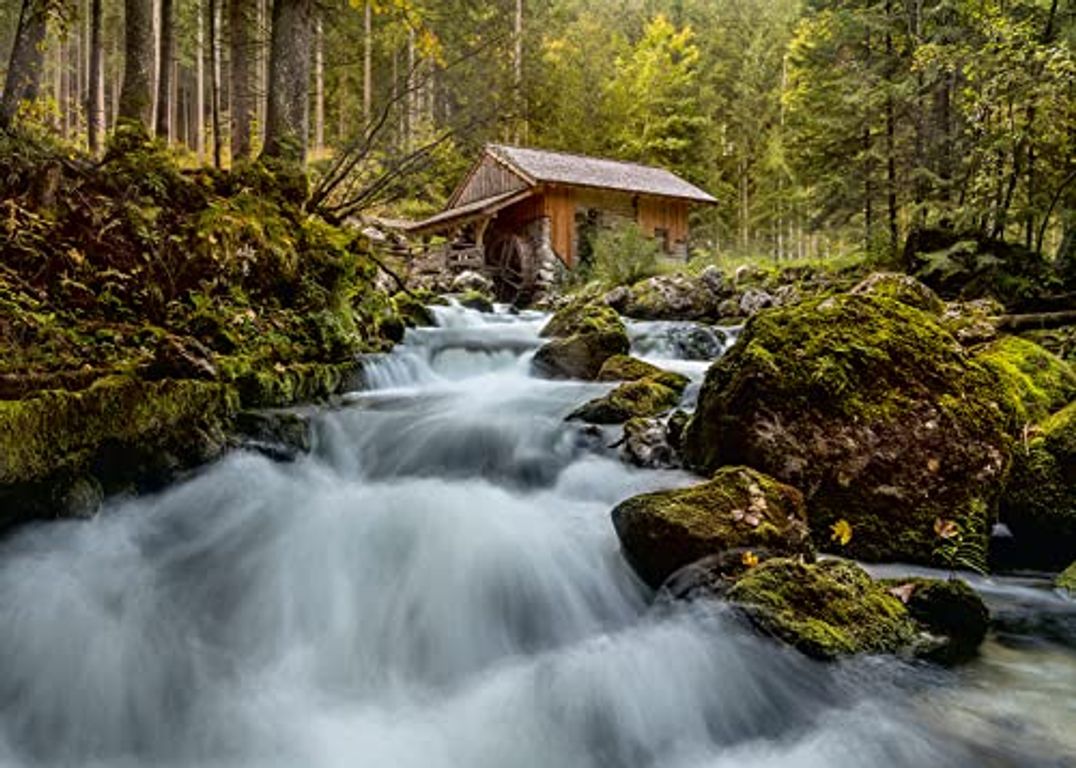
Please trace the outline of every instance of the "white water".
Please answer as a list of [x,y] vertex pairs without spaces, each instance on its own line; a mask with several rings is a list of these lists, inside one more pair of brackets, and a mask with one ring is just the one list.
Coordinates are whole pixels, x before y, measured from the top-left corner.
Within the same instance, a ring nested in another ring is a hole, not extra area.
[[[347,406],[319,417],[314,456],[277,465],[256,454],[236,454],[159,496],[114,503],[93,522],[40,524],[7,539],[0,550],[0,765],[337,766],[492,768],[581,766],[1063,766],[1076,754],[1076,609],[1036,584],[994,581],[983,587],[994,608],[1011,619],[986,646],[982,660],[953,673],[884,658],[820,665],[746,633],[715,605],[648,608],[649,597],[619,556],[608,512],[617,501],[640,491],[690,482],[684,473],[631,470],[579,426],[562,420],[577,405],[610,385],[532,380],[527,369],[543,316],[486,316],[453,307],[436,310],[441,328],[410,333],[407,343],[366,372],[376,390],[351,396]],[[683,350],[659,324],[632,324],[636,352],[701,377],[706,363],[669,360]]]

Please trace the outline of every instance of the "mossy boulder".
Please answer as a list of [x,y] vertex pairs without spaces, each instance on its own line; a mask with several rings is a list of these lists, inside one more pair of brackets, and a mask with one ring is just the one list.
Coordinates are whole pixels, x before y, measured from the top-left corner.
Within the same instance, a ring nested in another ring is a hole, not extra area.
[[909,275],[889,272],[877,272],[868,276],[851,290],[852,294],[870,295],[886,297],[933,314],[941,314],[945,308],[945,304],[932,289]]
[[488,294],[481,291],[472,289],[467,291],[460,295],[458,300],[461,306],[477,311],[485,313],[490,313],[494,311],[493,298]]
[[911,617],[930,634],[933,640],[919,643],[916,650],[918,655],[942,662],[953,663],[965,660],[973,656],[985,637],[989,626],[989,612],[979,595],[963,581],[953,578],[947,580],[923,578],[891,579],[882,582],[892,594],[903,601]]
[[802,495],[796,490],[747,467],[728,467],[718,471],[710,481],[692,487],[644,494],[626,500],[612,510],[612,520],[626,557],[639,576],[656,589],[675,571],[706,556],[741,547],[759,548],[784,554],[811,554]]
[[809,656],[826,660],[862,653],[893,653],[911,645],[916,638],[917,628],[903,603],[871,578],[862,568],[851,562],[830,560],[814,564],[807,564],[789,559],[770,559],[746,572],[727,593],[728,600],[762,632],[794,647]]
[[574,302],[558,311],[541,331],[542,337],[552,338],[535,353],[532,367],[537,374],[551,378],[573,378],[591,380],[596,378],[607,360],[617,355],[626,355],[631,345],[623,323],[613,310],[603,305]]
[[623,381],[628,382],[648,379],[663,385],[680,393],[684,390],[689,382],[688,377],[678,373],[665,370],[637,358],[626,355],[615,355],[604,362],[597,377],[598,381]]
[[100,484],[107,493],[134,485],[151,488],[169,481],[182,469],[199,465],[219,455],[226,447],[225,431],[238,404],[233,389],[221,384],[191,380],[144,381],[136,378],[115,376],[104,379],[79,392],[45,391],[34,397],[15,401],[0,401],[0,507],[4,509],[0,525],[6,525],[33,517],[51,515],[63,510],[65,504],[57,504],[55,489],[84,487],[82,480]]
[[1076,597],[1076,560],[1057,576],[1055,582],[1056,588],[1063,590],[1071,596]]
[[984,298],[974,300],[948,303],[941,317],[941,324],[947,330],[962,344],[967,347],[992,341],[998,337],[998,320],[1005,312],[1004,306],[994,299]]
[[717,316],[717,305],[724,294],[714,292],[706,281],[686,275],[675,274],[650,277],[631,286],[629,294],[623,305],[623,313],[630,317],[647,320],[697,320]]
[[1014,557],[1018,563],[1044,568],[1060,568],[1070,562],[1076,550],[1076,401],[1037,425],[1027,443],[1020,442],[1015,449],[1013,465],[1001,502],[1001,518],[1013,534]]
[[984,546],[997,497],[1009,461],[1010,443],[996,377],[964,351],[933,315],[885,296],[843,294],[764,312],[749,320],[738,343],[709,369],[700,393],[697,410],[685,431],[683,453],[686,463],[702,471],[735,464],[752,466],[804,491],[813,532],[819,545],[829,544],[829,527],[843,517],[851,524],[854,533],[844,553],[861,559],[931,562],[937,541],[933,526],[937,518],[956,520],[967,538]]
[[1002,385],[1005,397],[1002,403],[1009,409],[1018,429],[1030,422],[1039,421],[1076,398],[1076,371],[1066,362],[1034,342],[1014,336],[1005,336],[988,345],[976,355],[976,360],[995,373]]
[[594,424],[618,424],[633,418],[643,418],[655,416],[675,408],[679,402],[683,387],[673,389],[651,378],[647,378],[623,383],[607,394],[587,402],[571,413],[568,418],[574,420],[579,420]]
[[393,296],[391,301],[396,314],[407,327],[421,327],[432,326],[436,324],[433,314],[421,296],[414,293],[409,293],[401,291]]

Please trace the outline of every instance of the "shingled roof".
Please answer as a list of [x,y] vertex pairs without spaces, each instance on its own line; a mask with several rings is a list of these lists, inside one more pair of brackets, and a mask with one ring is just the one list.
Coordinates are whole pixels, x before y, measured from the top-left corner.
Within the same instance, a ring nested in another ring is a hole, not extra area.
[[489,153],[533,183],[550,183],[603,188],[635,193],[678,198],[705,203],[717,203],[715,198],[666,169],[633,163],[553,151],[492,144],[485,147]]

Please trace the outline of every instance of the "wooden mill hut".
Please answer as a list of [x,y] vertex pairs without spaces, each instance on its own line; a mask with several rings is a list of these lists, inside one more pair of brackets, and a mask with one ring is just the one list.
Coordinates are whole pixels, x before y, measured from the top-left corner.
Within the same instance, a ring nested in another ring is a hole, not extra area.
[[447,237],[456,252],[469,253],[494,280],[501,299],[513,300],[556,278],[557,272],[577,266],[580,256],[580,233],[626,221],[635,222],[645,235],[658,239],[664,252],[673,258],[687,258],[689,208],[695,204],[716,204],[715,198],[671,172],[657,167],[545,150],[489,144],[451,195],[443,211],[406,227],[409,234],[425,237],[436,234]]

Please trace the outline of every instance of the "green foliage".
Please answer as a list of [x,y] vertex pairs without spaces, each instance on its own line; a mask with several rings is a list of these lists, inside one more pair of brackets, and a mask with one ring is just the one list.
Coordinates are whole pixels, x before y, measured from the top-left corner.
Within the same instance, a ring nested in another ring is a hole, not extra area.
[[659,273],[659,244],[652,238],[646,237],[637,225],[630,223],[597,230],[591,242],[591,262],[585,269],[587,278],[597,280],[608,287],[633,284],[638,281]]

